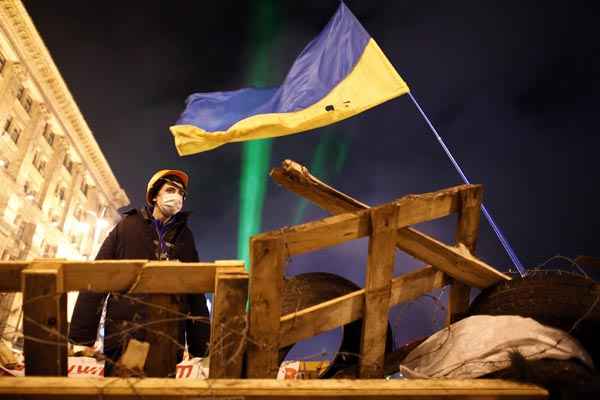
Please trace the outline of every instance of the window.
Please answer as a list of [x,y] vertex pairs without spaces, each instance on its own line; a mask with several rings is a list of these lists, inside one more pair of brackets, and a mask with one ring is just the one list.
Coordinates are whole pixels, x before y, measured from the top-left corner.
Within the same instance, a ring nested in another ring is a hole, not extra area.
[[10,129],[9,134],[12,140],[17,145],[21,134],[21,129],[15,126],[14,126]]
[[64,167],[66,168],[69,173],[72,173],[73,165],[73,163],[68,154],[66,154],[64,159],[63,162]]
[[18,227],[16,236],[18,240],[22,240],[24,235],[25,227],[25,223],[23,222],[21,222]]
[[24,95],[21,103],[23,107],[27,112],[28,114],[32,114],[31,113],[33,102],[30,96],[26,95]]
[[0,73],[2,73],[6,65],[7,61],[5,57],[1,52],[0,55]]
[[35,167],[38,171],[39,173],[43,175],[46,165],[46,160],[43,159],[39,150],[37,150],[34,157],[32,162]]
[[57,185],[55,191],[55,195],[60,201],[64,201],[65,197],[65,189],[63,186]]
[[19,87],[17,91],[16,98],[21,102],[25,93],[25,90],[23,86],[19,86]]
[[43,136],[48,144],[51,146],[53,146],[54,138],[55,140],[55,135],[52,131],[50,124],[46,124],[43,134]]
[[8,134],[13,122],[13,117],[9,115],[6,120],[4,125],[2,133],[4,134]]
[[82,182],[80,188],[82,193],[87,197],[89,189],[89,186],[85,180],[82,180]]

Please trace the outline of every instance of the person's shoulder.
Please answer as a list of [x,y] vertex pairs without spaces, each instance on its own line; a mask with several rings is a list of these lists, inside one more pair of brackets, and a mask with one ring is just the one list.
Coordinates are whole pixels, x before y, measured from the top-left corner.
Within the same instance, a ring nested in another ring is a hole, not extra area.
[[142,222],[150,218],[145,208],[139,209],[133,208],[122,212],[122,220],[117,224],[123,225],[127,225],[133,223],[137,223]]

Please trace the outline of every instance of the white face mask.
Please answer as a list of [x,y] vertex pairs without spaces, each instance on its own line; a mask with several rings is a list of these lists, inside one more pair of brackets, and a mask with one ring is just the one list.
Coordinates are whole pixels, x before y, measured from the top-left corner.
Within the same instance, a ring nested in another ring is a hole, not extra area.
[[161,193],[156,199],[156,203],[160,210],[163,215],[170,217],[178,213],[182,209],[183,199],[180,193]]

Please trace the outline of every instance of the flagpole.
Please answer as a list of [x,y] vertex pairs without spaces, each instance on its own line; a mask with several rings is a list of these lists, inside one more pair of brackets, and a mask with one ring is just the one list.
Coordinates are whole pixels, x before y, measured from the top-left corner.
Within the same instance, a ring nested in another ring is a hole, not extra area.
[[[485,217],[491,226],[509,257],[521,276],[524,277],[526,274],[524,267],[505,236],[492,217],[483,203],[481,205],[481,209]],[[411,92],[409,90],[408,94],[411,99],[440,144],[456,170],[459,174],[465,184],[470,184],[470,183],[458,163],[429,119]]]

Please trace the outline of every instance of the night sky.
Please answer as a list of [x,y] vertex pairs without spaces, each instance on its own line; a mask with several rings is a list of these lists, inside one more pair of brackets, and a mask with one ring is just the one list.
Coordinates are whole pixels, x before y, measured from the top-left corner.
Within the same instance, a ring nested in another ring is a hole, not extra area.
[[[599,183],[597,114],[600,64],[598,2],[355,1],[346,2],[404,78],[472,182],[484,184],[484,201],[525,265],[533,268],[555,255],[599,255],[597,229],[600,225],[596,187]],[[236,258],[241,144],[233,143],[208,152],[182,158],[177,155],[168,129],[182,112],[185,99],[190,93],[237,89],[247,84],[257,44],[254,38],[256,1],[122,1],[118,2],[24,1],[30,14],[114,172],[135,206],[142,206],[146,181],[156,169],[179,168],[190,172],[191,187],[187,208],[193,210],[192,227],[202,260]],[[319,146],[327,152],[321,177],[333,186],[371,205],[381,204],[410,193],[428,192],[462,183],[408,96],[404,96],[330,127],[273,140],[272,167],[289,157],[309,167]],[[267,61],[272,72],[270,84],[279,84],[299,51],[320,31],[337,7],[337,0],[273,1],[277,18],[269,44],[272,49]],[[313,255],[300,256],[290,260],[288,275],[309,271],[332,271],[363,285],[367,240],[360,240]],[[395,311],[392,320],[399,343],[440,326],[442,314],[428,298]],[[299,205],[298,198],[269,181],[263,219],[264,231],[293,224]],[[477,255],[506,272],[511,263],[483,218]],[[420,227],[443,241],[452,242],[454,219]],[[410,270],[421,264],[398,254],[397,272]],[[310,205],[302,217],[303,222],[320,218],[327,214]],[[550,266],[565,267],[564,261]]]

